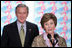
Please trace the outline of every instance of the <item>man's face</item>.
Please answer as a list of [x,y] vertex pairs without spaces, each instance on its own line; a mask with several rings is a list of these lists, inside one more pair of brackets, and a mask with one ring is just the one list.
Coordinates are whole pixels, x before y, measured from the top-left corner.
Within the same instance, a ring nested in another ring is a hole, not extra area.
[[22,23],[23,24],[26,19],[28,15],[27,8],[25,7],[18,7],[16,13],[16,14],[18,21]]

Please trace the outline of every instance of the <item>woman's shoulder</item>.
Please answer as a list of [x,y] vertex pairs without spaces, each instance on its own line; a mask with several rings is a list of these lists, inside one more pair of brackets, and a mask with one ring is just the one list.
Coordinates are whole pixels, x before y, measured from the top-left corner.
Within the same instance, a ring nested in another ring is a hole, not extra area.
[[63,37],[59,36],[59,40],[65,42],[65,39]]
[[56,33],[58,37],[58,40],[61,42],[65,42],[65,39],[63,37]]
[[42,34],[37,36],[36,35],[35,39],[39,39],[43,38],[43,35]]
[[66,40],[62,37],[60,35],[59,39],[58,43],[60,43],[58,45],[62,47],[67,47]]
[[66,47],[67,46],[66,41],[62,36],[58,35],[58,45],[61,47]]
[[43,34],[39,35],[34,38],[34,41],[40,42],[44,41]]
[[62,40],[66,40],[61,36],[59,34],[59,39]]
[[33,44],[32,42],[32,47],[42,47],[46,46],[44,43],[43,34],[39,35],[34,38]]
[[64,40],[64,38],[57,33],[54,34],[61,40]]

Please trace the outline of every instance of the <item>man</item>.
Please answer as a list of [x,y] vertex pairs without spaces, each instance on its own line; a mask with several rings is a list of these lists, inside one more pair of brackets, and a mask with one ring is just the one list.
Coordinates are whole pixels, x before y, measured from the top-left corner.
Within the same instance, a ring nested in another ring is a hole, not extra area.
[[[26,20],[26,19],[28,15],[29,11],[27,6],[23,4],[19,4],[16,8],[15,12],[17,17],[17,21],[15,21],[15,22],[8,25],[4,26],[3,33],[1,39],[1,47],[31,47],[32,42],[35,36],[36,37],[38,34],[39,36],[39,33],[37,25],[34,24],[27,21]],[[22,38],[21,39],[21,37],[22,37]]]

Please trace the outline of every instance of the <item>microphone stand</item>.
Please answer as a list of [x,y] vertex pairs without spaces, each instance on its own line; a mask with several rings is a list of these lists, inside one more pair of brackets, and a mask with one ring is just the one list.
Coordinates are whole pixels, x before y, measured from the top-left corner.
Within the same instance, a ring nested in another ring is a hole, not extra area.
[[51,42],[53,47],[55,47],[55,43],[53,39],[53,42],[51,38],[50,41]]

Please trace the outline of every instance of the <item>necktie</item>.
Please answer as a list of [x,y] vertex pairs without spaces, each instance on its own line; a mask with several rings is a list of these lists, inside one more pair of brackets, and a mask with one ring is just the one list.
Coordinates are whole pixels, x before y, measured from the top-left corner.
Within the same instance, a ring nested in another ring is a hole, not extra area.
[[24,46],[25,34],[24,32],[23,25],[21,25],[20,36],[21,41],[22,45],[23,48]]

